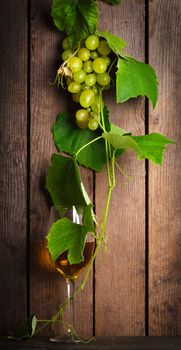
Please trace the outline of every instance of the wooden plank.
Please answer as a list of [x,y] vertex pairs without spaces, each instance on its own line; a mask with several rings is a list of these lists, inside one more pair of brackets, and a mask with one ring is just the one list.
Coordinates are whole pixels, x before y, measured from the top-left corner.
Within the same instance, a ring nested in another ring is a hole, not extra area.
[[[102,350],[109,349],[118,350],[122,349],[127,350],[145,350],[145,348],[148,350],[176,350],[180,349],[181,343],[181,337],[140,337],[109,337],[99,338],[101,337],[96,338],[96,341],[93,341],[88,344],[64,344],[63,347],[64,350],[73,350],[71,349],[84,350],[90,349],[95,350]],[[56,349],[60,349],[60,343],[53,343],[53,344],[44,338],[40,338],[24,343],[13,343],[13,349],[16,350],[34,349],[38,350],[41,349],[45,350]],[[12,342],[2,342],[0,339],[0,346],[2,344],[3,350],[12,350]]]
[[[128,174],[132,176],[132,180],[127,184],[125,180],[116,169],[117,186],[113,194],[112,199],[107,226],[107,230],[109,234],[108,248],[107,252],[99,255],[96,262],[96,283],[95,287],[96,297],[96,335],[144,335],[145,311],[145,210],[145,166],[144,162],[138,162],[132,153],[129,153],[118,162]],[[127,0],[122,2],[120,6],[111,7],[105,4],[101,3],[100,10],[100,28],[104,30],[108,30],[124,38],[129,44],[127,51],[138,59],[144,60],[144,1]],[[140,99],[118,106],[115,101],[115,97],[109,93],[107,100],[112,115],[111,120],[121,127],[131,131],[136,135],[144,134],[144,99]],[[96,206],[97,214],[100,220],[104,207],[107,182],[105,171],[96,176]]]
[[0,83],[1,87],[0,120],[1,139],[0,156],[1,171],[0,174],[0,230],[1,234],[0,251],[0,315],[1,315],[0,322],[1,335],[11,329],[15,330],[26,317],[26,123],[27,113],[26,109],[27,101],[27,80],[26,76],[27,68],[27,1],[21,0],[17,2],[10,0],[1,3],[0,40],[1,44],[0,63],[0,72],[1,76]]
[[149,183],[149,238],[150,254],[149,259],[150,265],[149,278],[150,316],[149,320],[150,326],[150,335],[177,335],[181,333],[181,235],[181,180],[180,176],[181,170],[181,152],[180,141],[181,137],[180,108],[180,92],[181,88],[180,79],[180,57],[181,53],[180,38],[181,22],[180,24],[181,4],[180,0],[152,0],[150,4],[149,14],[150,18],[150,62],[155,68],[157,72],[159,81],[159,97],[157,106],[153,112],[150,108],[150,132],[161,132],[177,142],[177,146],[170,146],[166,153],[164,167],[155,167],[150,164]]
[[[45,179],[50,161],[51,153],[56,151],[54,147],[50,131],[56,116],[59,111],[70,111],[72,107],[72,102],[66,98],[65,91],[57,88],[56,86],[52,87],[49,83],[55,79],[56,70],[60,64],[61,42],[61,36],[55,28],[52,20],[50,16],[51,6],[51,0],[32,0],[32,15],[31,48],[32,59],[31,82],[31,294],[31,311],[37,314],[39,318],[44,319],[50,318],[54,314],[65,297],[66,287],[65,281],[54,270],[45,246],[45,236],[48,230],[48,220],[50,212],[50,202],[47,194],[44,189],[45,185]],[[75,305],[75,328],[82,334],[92,334],[92,282],[90,278],[87,288],[82,296],[77,297]],[[92,174],[88,173],[84,171],[83,175],[87,185],[90,196],[92,191]]]

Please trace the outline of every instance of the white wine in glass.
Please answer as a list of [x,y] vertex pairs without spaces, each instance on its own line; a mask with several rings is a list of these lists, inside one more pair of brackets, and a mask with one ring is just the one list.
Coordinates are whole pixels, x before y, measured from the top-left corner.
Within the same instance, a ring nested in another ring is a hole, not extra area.
[[[77,279],[81,273],[89,264],[93,255],[95,243],[92,234],[87,234],[86,239],[85,246],[83,251],[84,261],[77,264],[70,264],[68,260],[68,251],[64,252],[57,258],[55,262],[56,270],[62,275],[65,280],[67,288],[67,301],[66,311],[67,319],[64,325],[65,334],[59,336],[51,337],[50,339],[52,342],[73,343],[80,341],[75,337],[73,330],[74,328],[74,284]],[[51,209],[49,223],[49,229],[54,222],[61,218],[61,213],[63,214],[62,217],[66,217],[74,223],[78,224],[82,224],[83,207],[72,206],[64,208],[62,207],[57,210],[53,207]]]

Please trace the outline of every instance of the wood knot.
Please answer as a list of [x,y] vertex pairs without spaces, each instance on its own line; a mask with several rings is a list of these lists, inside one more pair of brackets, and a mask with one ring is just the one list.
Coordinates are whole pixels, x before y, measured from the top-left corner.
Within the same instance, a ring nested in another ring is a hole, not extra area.
[[153,117],[153,123],[155,124],[159,124],[159,115],[157,115]]

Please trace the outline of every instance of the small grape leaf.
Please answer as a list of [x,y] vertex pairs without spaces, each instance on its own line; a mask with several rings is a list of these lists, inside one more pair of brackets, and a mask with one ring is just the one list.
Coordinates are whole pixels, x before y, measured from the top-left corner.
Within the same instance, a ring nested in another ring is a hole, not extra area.
[[140,96],[147,96],[151,101],[154,109],[157,101],[157,78],[154,69],[149,65],[129,57],[125,57],[127,59],[119,58],[117,67],[118,69],[116,75],[116,95],[117,103],[121,103],[127,101],[128,99]]
[[[67,154],[73,155],[83,146],[96,138],[101,135],[101,131],[98,129],[94,131],[87,129],[83,130],[77,127],[75,123],[75,116],[68,113],[60,113],[57,117],[54,125],[52,129],[52,132],[55,144],[59,151],[69,153]],[[80,152],[77,157],[78,162],[82,165],[96,171],[100,171],[103,167],[106,162],[106,157],[104,140],[101,139],[91,144]],[[107,120],[106,124],[107,126],[108,122]]]
[[98,15],[98,9],[97,2],[93,0],[53,0],[51,15],[53,19],[55,26],[61,31],[65,31],[69,37],[69,41],[72,48],[74,48],[77,43],[82,39],[84,39],[89,35],[94,33],[97,27]]
[[111,5],[116,5],[120,4],[122,0],[104,0],[105,2]]
[[63,207],[75,205],[80,206],[86,206],[86,200],[83,194],[82,190],[79,170],[76,161],[70,158],[55,154],[53,154],[51,160],[51,165],[49,168],[46,180],[46,187],[50,193],[55,207],[59,210],[59,207]]
[[15,335],[11,333],[10,334],[9,336],[5,337],[6,339],[11,340],[19,341],[26,340],[32,337],[35,331],[37,323],[37,319],[35,315],[30,315],[27,319],[23,326],[21,327]]
[[112,123],[111,122],[111,126],[110,131],[115,134],[124,135],[131,135],[131,134],[130,132],[123,129]]
[[123,135],[120,131],[120,135],[119,133],[108,132],[110,133],[105,133],[103,134],[103,138],[107,140],[116,150],[119,149],[127,150],[132,149],[134,150],[137,156],[138,160],[143,160],[141,159],[146,158],[152,161],[153,163],[162,165],[161,164],[163,163],[163,158],[165,149],[167,144],[174,144],[176,143],[167,138],[163,135],[156,133],[140,136],[131,136]]
[[84,208],[83,221],[82,225],[74,223],[70,219],[63,217],[65,218],[60,219],[53,224],[47,236],[48,244],[48,248],[51,255],[53,262],[57,259],[59,255],[68,250],[68,261],[72,264],[77,264],[84,260],[83,251],[84,250],[86,234],[89,232],[95,232],[93,221],[92,212],[92,205],[90,204]]
[[96,31],[96,34],[97,36],[105,38],[107,40],[108,44],[112,50],[115,54],[120,55],[124,57],[123,50],[127,45],[127,43],[121,38],[120,38],[109,32],[103,31]]
[[153,163],[162,165],[163,161],[164,152],[166,148],[166,145],[171,144],[175,144],[175,142],[174,142],[163,135],[162,135],[158,133],[151,133],[151,134],[140,136],[133,136],[132,138],[136,141],[140,148],[142,152],[142,156],[137,159],[141,159],[146,158],[152,161]]
[[141,157],[142,156],[142,152],[139,146],[135,140],[130,136],[124,136],[124,134],[119,133],[121,134],[110,132],[108,133],[104,133],[102,134],[103,138],[109,142],[116,150],[121,149],[126,150],[133,149],[137,155],[137,156]]

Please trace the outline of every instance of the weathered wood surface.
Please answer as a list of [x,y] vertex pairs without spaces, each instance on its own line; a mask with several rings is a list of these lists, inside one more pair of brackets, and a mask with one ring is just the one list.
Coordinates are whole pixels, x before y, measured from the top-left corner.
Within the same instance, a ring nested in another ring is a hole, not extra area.
[[[97,335],[144,335],[146,330],[151,335],[181,335],[181,215],[180,142],[181,136],[180,107],[180,24],[181,0],[127,0],[117,7],[110,7],[100,0],[100,27],[123,37],[128,41],[128,53],[141,60],[145,60],[145,37],[149,42],[149,61],[155,67],[159,77],[159,100],[155,111],[150,105],[149,122],[149,132],[161,132],[176,141],[178,145],[169,147],[163,168],[149,165],[149,203],[145,203],[145,169],[144,161],[138,162],[130,152],[119,163],[132,178],[127,185],[125,178],[117,171],[117,188],[113,194],[108,223],[108,250],[106,254],[101,253],[96,262],[94,285],[92,274],[83,294],[76,299],[75,322],[77,330],[82,334],[92,335],[93,327]],[[63,299],[65,294],[65,284],[54,270],[45,248],[45,238],[50,210],[50,199],[44,188],[45,178],[50,160],[51,153],[55,151],[50,131],[56,115],[60,111],[72,109],[71,101],[66,99],[64,92],[49,84],[54,78],[59,62],[61,36],[53,25],[50,16],[51,0],[31,0],[31,24],[27,17],[30,1],[20,1],[9,0],[1,1],[0,28],[1,51],[0,58],[1,77],[0,82],[1,89],[0,124],[1,139],[0,154],[1,173],[0,178],[1,203],[0,210],[0,286],[0,333],[4,334],[9,330],[15,330],[23,321],[29,310],[40,318],[49,318]],[[112,95],[108,93],[106,97],[114,122],[138,135],[145,132],[145,114],[143,98],[118,106],[111,102]],[[106,178],[104,173],[96,175],[96,209],[99,219],[104,206]],[[93,197],[93,174],[83,169],[83,175],[89,195]],[[145,242],[145,204],[149,212],[149,241]],[[149,11],[146,15],[149,20],[149,33],[145,34],[145,4],[149,4]],[[145,267],[149,269],[149,290],[145,290]],[[149,245],[149,261],[145,261],[145,243]],[[27,174],[26,161],[30,154],[31,172]],[[30,67],[27,61],[29,39],[31,44]],[[17,345],[13,344],[14,348],[25,349],[31,343]],[[29,123],[29,106],[31,110],[31,130],[26,130]],[[145,300],[149,305],[149,315],[145,314]],[[170,349],[172,340],[164,339]],[[30,208],[27,221],[26,209],[27,203]],[[30,131],[30,145],[25,145]],[[28,39],[27,31],[28,26],[32,30]],[[26,190],[28,174],[30,185]],[[46,348],[42,342],[38,348]],[[27,83],[30,71],[31,81]],[[148,338],[140,338],[143,343]]]
[[[145,329],[145,285],[144,287],[145,273],[145,166],[144,161],[139,163],[131,152],[122,158],[119,163],[126,173],[133,177],[128,183],[118,170],[116,172],[117,186],[113,194],[109,214],[107,226],[108,238],[108,249],[106,253],[101,253],[96,260],[95,277],[96,281],[95,288],[95,311],[96,315],[95,320],[96,335],[144,335]],[[127,0],[123,2],[121,6],[112,8],[105,4],[101,4],[100,9],[101,13],[100,22],[100,28],[104,30],[108,30],[124,38],[129,44],[127,51],[139,59],[144,60],[144,1]],[[121,106],[116,105],[112,97],[106,99],[111,112],[111,120],[121,127],[131,131],[136,135],[144,134],[144,99],[139,99],[125,104]],[[99,219],[101,218],[104,208],[107,185],[106,172],[96,175],[96,211]]]
[[27,20],[26,16],[27,6],[27,0],[21,0],[17,2],[10,0],[5,2],[1,2],[0,41],[1,50],[0,51],[0,138],[0,201],[0,316],[0,334],[8,330],[11,324],[15,329],[26,316],[26,160],[27,90]]
[[[51,153],[56,152],[51,133],[51,128],[59,111],[71,110],[72,101],[68,101],[66,97],[65,92],[55,86],[51,87],[50,82],[53,82],[58,68],[61,62],[61,38],[60,33],[56,30],[50,16],[51,0],[33,0],[31,7],[31,184],[30,188],[31,200],[31,238],[30,261],[31,265],[30,284],[30,307],[31,313],[35,313],[39,318],[44,319],[50,318],[57,310],[66,297],[66,284],[62,277],[55,271],[46,247],[45,237],[48,232],[51,206],[48,194],[45,190],[45,183],[47,171],[50,164]],[[78,297],[75,302],[75,319],[76,329],[82,334],[91,335],[93,326],[92,308],[92,276],[82,297]],[[90,197],[93,190],[92,179],[92,175],[84,170],[84,183],[88,190]],[[80,311],[84,317],[80,319]]]
[[173,350],[180,349],[181,345],[181,337],[106,337],[102,338],[98,337],[95,342],[94,340],[88,344],[68,344],[52,343],[47,339],[40,338],[36,340],[34,339],[29,342],[20,343],[4,342],[0,341],[0,345],[3,350],[12,350],[12,348],[15,350],[27,350],[25,349],[40,350],[40,349],[47,350],[59,349],[61,348],[65,350],[70,350],[74,349],[79,350],[103,350],[107,349],[120,350],[120,349],[125,350],[163,350],[161,349],[168,350]]
[[177,142],[177,146],[170,146],[166,153],[165,160],[163,167],[155,167],[150,164],[149,181],[149,273],[149,327],[150,335],[172,335],[181,334],[181,174],[181,147],[180,143],[181,137],[181,110],[180,100],[181,82],[180,78],[181,68],[180,62],[181,54],[181,48],[179,37],[181,30],[181,4],[180,0],[156,0],[150,2],[149,15],[150,13],[150,25],[149,29],[150,39],[150,62],[155,68],[157,72],[159,81],[159,94],[158,103],[154,111],[150,110],[150,115],[149,132],[161,132]]

